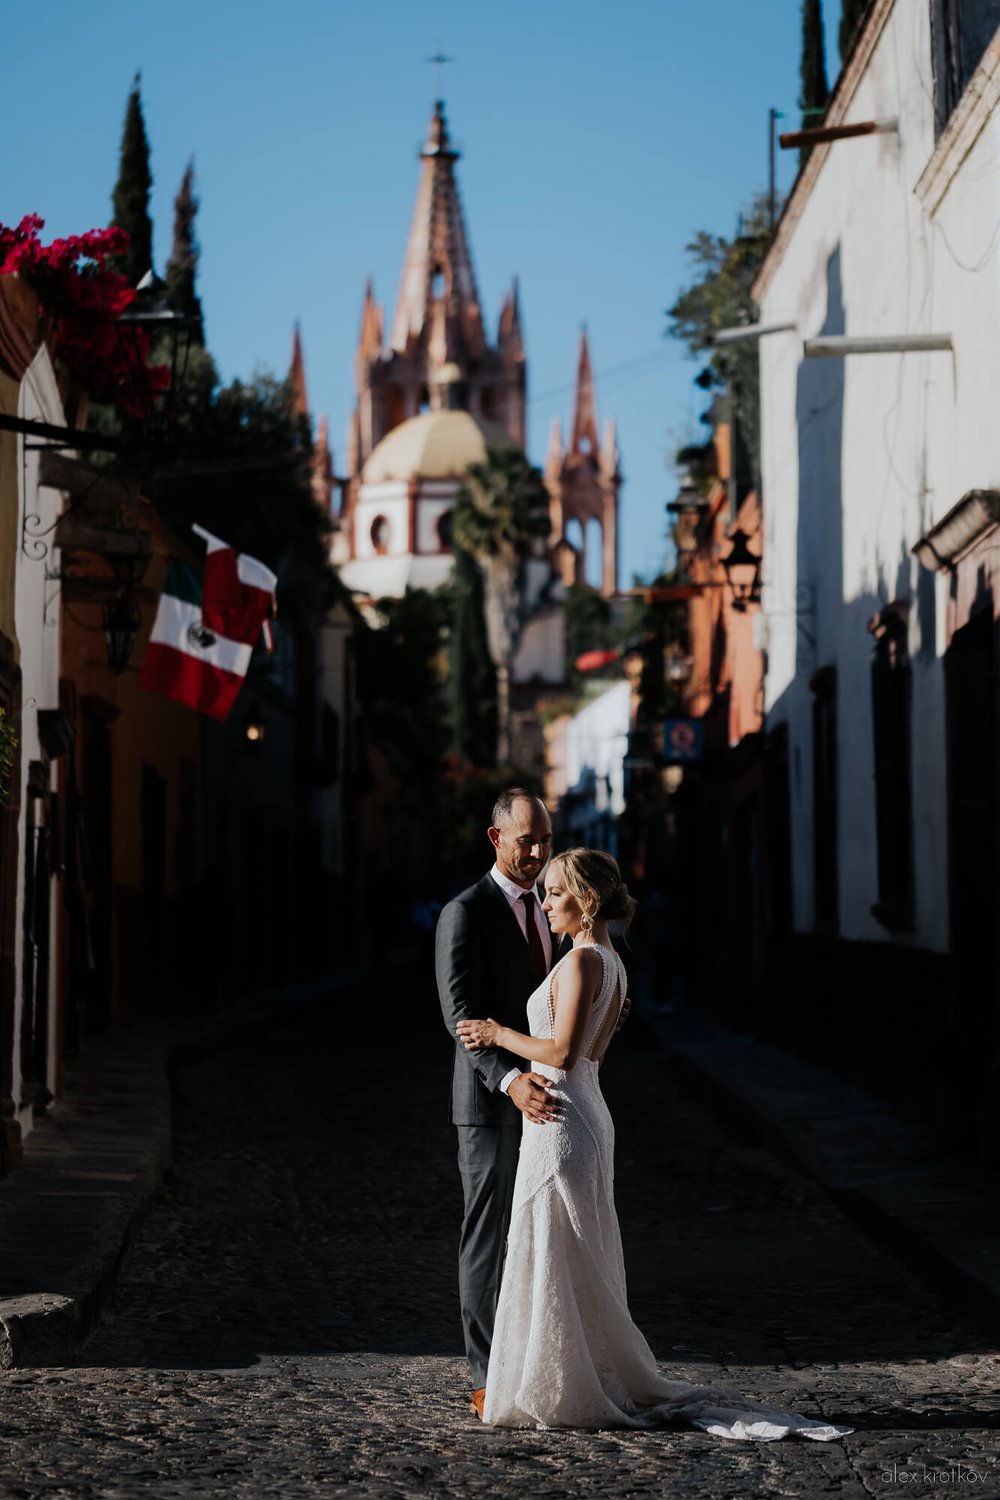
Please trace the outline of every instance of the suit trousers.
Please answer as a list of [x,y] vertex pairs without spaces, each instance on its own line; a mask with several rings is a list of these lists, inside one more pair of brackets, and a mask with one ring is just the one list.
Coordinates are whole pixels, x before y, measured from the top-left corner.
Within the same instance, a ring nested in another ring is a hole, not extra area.
[[458,1158],[464,1196],[464,1214],[459,1247],[459,1291],[466,1353],[470,1366],[474,1389],[484,1388],[510,1220],[514,1185],[521,1139],[520,1115],[514,1128],[458,1124]]

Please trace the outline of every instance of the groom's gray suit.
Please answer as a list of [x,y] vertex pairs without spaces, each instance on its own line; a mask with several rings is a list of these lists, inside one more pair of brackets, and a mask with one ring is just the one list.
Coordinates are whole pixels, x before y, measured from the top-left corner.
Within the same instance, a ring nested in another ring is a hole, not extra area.
[[538,982],[526,939],[500,885],[488,874],[444,907],[436,931],[436,976],[444,1022],[455,1043],[450,1118],[458,1128],[460,1169],[465,1197],[459,1257],[460,1298],[466,1350],[475,1387],[484,1387],[509,1222],[522,1126],[521,1112],[498,1088],[512,1068],[526,1068],[527,1063],[500,1048],[466,1051],[455,1035],[458,1020],[491,1018],[524,1034],[529,1030],[525,1004]]

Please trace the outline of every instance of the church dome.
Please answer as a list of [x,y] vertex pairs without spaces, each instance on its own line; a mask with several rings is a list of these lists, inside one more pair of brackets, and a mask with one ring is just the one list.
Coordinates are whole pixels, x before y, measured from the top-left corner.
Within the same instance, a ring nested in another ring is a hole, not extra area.
[[362,471],[362,482],[366,484],[412,478],[462,478],[470,464],[485,460],[487,446],[514,446],[507,432],[497,424],[476,417],[464,410],[440,410],[422,414],[407,420],[388,433],[371,452]]

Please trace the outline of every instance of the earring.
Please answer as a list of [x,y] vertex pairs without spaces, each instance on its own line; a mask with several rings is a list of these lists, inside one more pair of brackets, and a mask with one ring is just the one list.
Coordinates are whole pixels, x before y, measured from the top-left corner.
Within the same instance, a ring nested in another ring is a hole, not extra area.
[[583,932],[589,936],[593,932],[594,922],[592,915],[586,911],[581,914],[580,925]]

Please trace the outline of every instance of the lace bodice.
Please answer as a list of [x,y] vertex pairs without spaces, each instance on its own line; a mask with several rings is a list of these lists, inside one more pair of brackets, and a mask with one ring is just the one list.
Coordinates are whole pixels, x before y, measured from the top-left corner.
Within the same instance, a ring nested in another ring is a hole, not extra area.
[[[600,1036],[610,1008],[614,1005],[617,1015],[625,999],[627,983],[624,964],[615,950],[600,944],[587,945],[599,953],[603,966],[603,978],[601,986],[593,1001],[580,1048],[579,1061],[588,1061],[595,1043]],[[526,1005],[530,1035],[550,1039],[554,1034],[554,1008],[552,996],[553,982],[561,967],[575,950],[571,949],[553,967],[546,979],[530,996]],[[532,1062],[533,1067],[555,1077],[564,1078],[567,1071]]]

